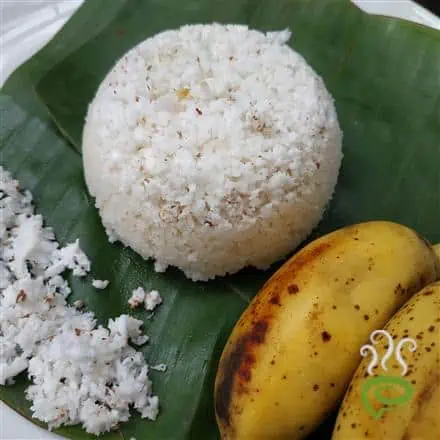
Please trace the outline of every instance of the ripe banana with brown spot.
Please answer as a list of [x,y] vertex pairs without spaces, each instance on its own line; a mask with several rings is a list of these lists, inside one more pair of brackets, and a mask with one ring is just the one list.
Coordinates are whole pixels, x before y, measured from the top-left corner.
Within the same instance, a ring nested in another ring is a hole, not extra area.
[[[431,440],[440,439],[440,281],[426,287],[410,299],[394,316],[384,328],[389,333],[390,337],[383,334],[375,340],[375,349],[378,356],[376,364],[372,364],[372,357],[365,358],[361,363],[350,385],[339,412],[332,440],[373,439],[400,440]],[[415,346],[409,341],[403,343],[399,349],[399,343],[405,338],[414,338]],[[388,352],[392,355],[388,361],[382,363]],[[397,360],[400,352],[402,363]],[[368,372],[369,366],[373,376]]]
[[378,221],[365,223],[341,229],[311,243],[286,262],[267,282],[242,315],[231,334],[220,361],[215,384],[215,408],[222,439],[243,440],[300,439],[315,429],[342,398],[347,385],[360,360],[359,348],[367,341],[371,331],[384,325],[397,309],[413,294],[436,279],[437,261],[431,246],[410,229],[394,223]]

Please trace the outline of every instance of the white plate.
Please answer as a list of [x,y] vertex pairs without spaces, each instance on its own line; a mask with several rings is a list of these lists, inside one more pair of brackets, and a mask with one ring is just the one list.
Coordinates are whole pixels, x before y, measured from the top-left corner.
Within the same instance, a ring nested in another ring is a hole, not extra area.
[[[61,1],[49,0],[0,0],[0,22],[1,26],[0,45],[0,53],[2,58],[0,66],[0,84],[1,86],[13,70],[38,51],[63,25],[84,0],[65,0]],[[369,13],[399,17],[426,25],[440,30],[440,19],[411,1],[407,0],[353,0],[356,4]],[[62,437],[55,435],[37,427],[10,409],[0,402],[0,440],[29,440],[34,439],[47,440],[62,439]]]

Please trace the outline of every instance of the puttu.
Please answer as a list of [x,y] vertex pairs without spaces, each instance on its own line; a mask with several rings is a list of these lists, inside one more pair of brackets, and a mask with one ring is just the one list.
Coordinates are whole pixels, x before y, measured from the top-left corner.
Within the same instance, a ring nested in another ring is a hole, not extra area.
[[236,272],[247,266],[265,269],[295,249],[319,222],[335,188],[342,159],[342,136],[333,100],[323,81],[302,56],[287,44],[291,37],[290,30],[263,32],[240,25],[214,24],[185,25],[178,29],[164,31],[145,40],[127,52],[113,67],[102,82],[87,112],[82,145],[85,179],[111,241],[117,240],[130,247],[146,259],[153,259],[156,271],[165,271],[168,266],[179,267],[191,280],[205,280]]

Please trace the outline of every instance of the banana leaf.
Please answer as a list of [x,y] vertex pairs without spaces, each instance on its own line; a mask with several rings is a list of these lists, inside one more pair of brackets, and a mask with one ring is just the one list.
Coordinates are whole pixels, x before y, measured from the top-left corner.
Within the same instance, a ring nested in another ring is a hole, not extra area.
[[[17,70],[9,79],[0,93],[0,162],[34,194],[37,207],[63,244],[79,237],[81,246],[92,260],[92,273],[85,279],[69,278],[73,292],[71,300],[82,299],[102,323],[122,313],[129,313],[127,301],[132,289],[140,286],[159,289],[165,301],[152,318],[145,312],[134,312],[135,316],[143,320],[152,343],[142,349],[149,363],[168,364],[167,373],[153,372],[154,390],[161,398],[161,414],[156,422],[145,421],[135,415],[115,432],[104,435],[104,439],[128,438],[169,440],[198,439],[218,439],[213,407],[213,384],[218,360],[229,332],[249,301],[280,263],[266,272],[247,269],[237,274],[205,283],[190,282],[176,268],[160,274],[154,272],[152,264],[119,244],[109,244],[96,209],[84,183],[81,156],[81,133],[87,106],[104,75],[119,57],[133,45],[160,31],[185,24],[203,22],[242,23],[261,30],[291,28],[293,35],[290,45],[302,54],[322,77],[334,97],[344,136],[344,159],[336,192],[321,223],[309,239],[353,222],[375,219],[389,219],[411,226],[433,242],[440,242],[440,33],[416,24],[389,18],[369,16],[344,0],[141,0],[96,0],[86,2],[47,46]],[[0,388],[0,399],[28,418],[32,416],[24,396],[27,380],[23,373],[14,386]],[[92,439],[79,426],[57,430],[60,434],[73,439]],[[91,277],[110,280],[109,289],[98,293],[91,285]],[[318,439],[331,438],[332,419],[311,437]]]

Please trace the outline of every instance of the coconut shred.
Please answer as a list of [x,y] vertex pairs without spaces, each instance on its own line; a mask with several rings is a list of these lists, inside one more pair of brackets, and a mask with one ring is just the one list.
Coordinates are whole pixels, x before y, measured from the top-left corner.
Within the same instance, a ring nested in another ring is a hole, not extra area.
[[[149,338],[141,332],[142,321],[126,315],[108,321],[108,327],[98,325],[92,312],[82,312],[83,302],[76,300],[73,307],[65,302],[71,290],[62,273],[68,268],[74,276],[85,277],[90,270],[90,261],[80,248],[79,241],[60,247],[51,228],[43,225],[43,216],[35,214],[31,193],[20,189],[19,184],[0,166],[0,386],[13,384],[15,375],[27,370],[31,384],[26,391],[26,398],[32,402],[31,410],[34,417],[48,424],[49,429],[65,425],[81,424],[89,433],[98,434],[110,430],[130,418],[130,407],[135,408],[145,419],[156,420],[160,400],[152,393],[152,384],[148,376],[149,368],[142,354],[129,345],[129,341],[136,345],[144,344]],[[107,287],[100,284],[97,288]]]

